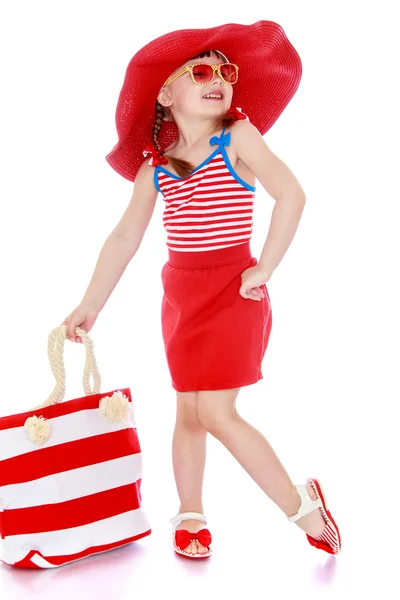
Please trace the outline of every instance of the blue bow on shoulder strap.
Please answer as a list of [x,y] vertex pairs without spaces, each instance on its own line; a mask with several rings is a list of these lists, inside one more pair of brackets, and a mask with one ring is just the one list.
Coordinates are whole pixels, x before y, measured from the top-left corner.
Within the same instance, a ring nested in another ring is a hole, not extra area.
[[230,142],[231,132],[229,132],[225,134],[222,133],[220,137],[216,136],[213,136],[210,140],[210,145],[218,145],[229,146]]

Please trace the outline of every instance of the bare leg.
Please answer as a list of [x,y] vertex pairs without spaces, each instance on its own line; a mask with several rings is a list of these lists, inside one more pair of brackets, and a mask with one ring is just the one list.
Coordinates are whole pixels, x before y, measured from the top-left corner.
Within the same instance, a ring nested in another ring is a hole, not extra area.
[[[173,466],[176,484],[180,502],[179,512],[198,512],[203,513],[202,492],[206,453],[206,440],[207,432],[197,418],[196,397],[196,391],[184,393],[177,392],[177,407],[176,422],[173,436],[172,449]],[[205,526],[200,520],[185,520],[176,529],[186,529],[195,533]],[[208,550],[198,542],[192,542],[185,550],[194,554],[199,553],[204,553]]]
[[[301,500],[296,488],[268,441],[259,431],[241,417],[237,412],[235,404],[240,388],[224,390],[197,391],[197,413],[200,423],[227,448],[259,486],[280,509],[288,516],[296,514],[301,504]],[[318,537],[325,528],[325,522],[319,510],[315,510],[295,522],[301,529],[313,537]],[[308,493],[315,500],[315,496],[311,486],[307,486]]]

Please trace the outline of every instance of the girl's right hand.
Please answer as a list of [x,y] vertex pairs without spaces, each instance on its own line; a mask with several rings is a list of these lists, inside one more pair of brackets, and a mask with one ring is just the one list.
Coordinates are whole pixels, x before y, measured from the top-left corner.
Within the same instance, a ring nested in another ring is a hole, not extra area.
[[99,314],[97,310],[90,306],[83,303],[81,303],[78,307],[74,309],[61,325],[67,325],[66,338],[73,342],[82,343],[81,337],[76,335],[76,328],[80,327],[88,333],[92,328]]

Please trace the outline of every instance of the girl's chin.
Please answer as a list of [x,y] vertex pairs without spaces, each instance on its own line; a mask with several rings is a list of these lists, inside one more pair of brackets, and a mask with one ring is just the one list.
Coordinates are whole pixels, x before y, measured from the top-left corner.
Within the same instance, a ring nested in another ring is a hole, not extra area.
[[205,104],[205,103],[212,106],[225,106],[226,104],[227,103],[223,101],[225,100],[209,99],[202,99],[203,104]]
[[209,101],[209,105],[207,107],[204,103],[203,106],[202,104],[203,110],[206,114],[212,114],[217,116],[221,116],[226,113],[229,109],[229,106],[227,106],[226,102],[218,101]]

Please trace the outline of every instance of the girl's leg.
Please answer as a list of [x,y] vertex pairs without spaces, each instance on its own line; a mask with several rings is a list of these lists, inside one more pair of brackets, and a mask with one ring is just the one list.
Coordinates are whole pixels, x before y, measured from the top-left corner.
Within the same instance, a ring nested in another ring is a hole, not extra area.
[[[238,414],[235,404],[240,388],[223,390],[203,391],[197,391],[197,414],[201,425],[225,446],[275,504],[288,516],[296,514],[301,504],[301,500],[296,488],[267,440],[260,432],[247,422]],[[319,537],[325,528],[325,522],[318,508],[295,522],[300,528],[312,537]],[[317,498],[311,486],[307,486],[308,493],[313,499]]]
[[[203,513],[202,492],[203,480],[206,456],[206,440],[207,432],[198,420],[196,404],[196,391],[182,393],[177,391],[177,405],[176,422],[173,436],[172,447],[173,466],[176,484],[180,502],[179,513],[193,511]],[[195,533],[205,526],[200,520],[185,520],[176,529],[186,529]],[[194,554],[207,552],[207,548],[194,540],[185,550]]]

